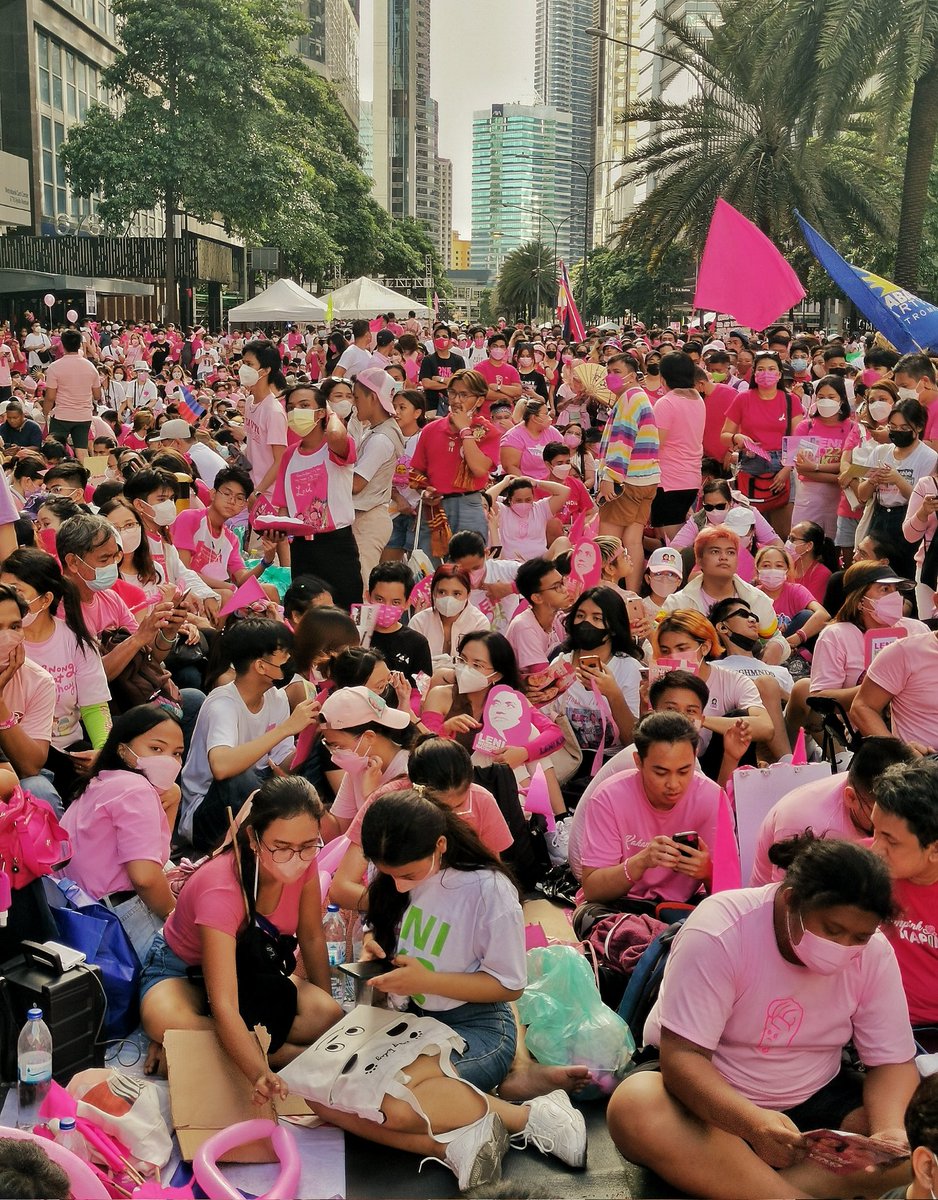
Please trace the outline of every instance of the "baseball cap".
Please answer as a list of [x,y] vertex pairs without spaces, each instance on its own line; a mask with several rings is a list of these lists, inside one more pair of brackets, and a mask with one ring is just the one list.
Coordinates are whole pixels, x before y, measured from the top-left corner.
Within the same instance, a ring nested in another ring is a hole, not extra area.
[[850,567],[844,574],[842,583],[844,588],[845,595],[858,590],[863,590],[874,583],[895,584],[901,590],[909,590],[914,586],[913,582],[900,576],[889,566],[876,563],[866,564],[861,562]]
[[647,562],[647,570],[653,573],[671,572],[683,577],[683,560],[679,552],[667,547],[661,547],[652,552]]
[[722,351],[726,349],[725,343],[720,339],[713,339],[703,346],[702,353],[706,354],[709,350],[720,350]]
[[191,428],[185,420],[179,419],[172,419],[164,422],[159,431],[157,440],[163,441],[174,440],[191,440],[194,436]]
[[342,730],[375,723],[393,729],[402,730],[410,724],[410,716],[406,711],[390,708],[382,698],[364,686],[342,688],[334,692],[323,702],[320,715],[321,723],[335,729]]
[[724,519],[723,524],[737,534],[746,534],[754,527],[755,516],[751,508],[745,505],[739,505],[731,508]]
[[394,416],[393,398],[402,388],[401,383],[396,380],[381,367],[371,367],[363,370],[357,374],[355,381],[376,395],[383,409],[390,415]]

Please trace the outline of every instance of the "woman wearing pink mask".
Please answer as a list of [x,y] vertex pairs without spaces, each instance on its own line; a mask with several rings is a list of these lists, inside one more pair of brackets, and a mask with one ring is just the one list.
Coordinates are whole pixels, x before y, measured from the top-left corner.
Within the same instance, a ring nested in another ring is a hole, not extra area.
[[857,535],[865,506],[857,498],[857,485],[862,476],[853,471],[853,467],[869,469],[877,446],[889,443],[888,418],[900,395],[896,386],[891,380],[877,379],[870,384],[857,408],[856,417],[844,441],[840,463],[839,482],[841,493],[837,511],[837,526],[834,542],[841,555],[845,569],[852,564],[858,539]]
[[534,398],[519,404],[514,415],[520,422],[502,437],[500,445],[500,458],[503,471],[509,476],[523,476],[538,480],[546,480],[551,472],[543,460],[544,449],[549,443],[562,441],[562,433],[553,426],[549,407],[545,400]]
[[140,705],[117,717],[88,777],[80,778],[74,799],[62,820],[72,842],[72,857],[63,875],[77,882],[93,899],[103,901],[116,912],[142,962],[176,902],[163,869],[170,856],[170,838],[180,798],[177,782],[183,758],[183,735],[178,721],[159,705]]
[[[625,1157],[656,1170],[675,1190],[699,1197],[855,1196],[889,1193],[887,1189],[909,1179],[908,1148],[902,1117],[919,1078],[913,1060],[915,1048],[898,966],[880,926],[896,918],[889,871],[868,849],[846,841],[817,839],[809,832],[773,846],[769,858],[786,872],[782,883],[722,892],[704,899],[689,916],[673,946],[657,1001],[645,1024],[645,1042],[660,1048],[660,1072],[635,1072],[621,1084],[608,1105],[607,1120],[613,1141]],[[879,1171],[873,1184],[868,1170],[836,1175],[809,1157],[805,1132],[821,1128],[860,1130],[906,1157]],[[853,1044],[866,1073],[842,1064],[845,1044]]]
[[830,374],[818,381],[809,402],[808,416],[797,424],[794,433],[796,437],[810,440],[800,443],[794,457],[798,481],[792,517],[792,525],[805,521],[815,522],[822,527],[826,536],[833,539],[836,533],[838,508],[842,495],[839,484],[840,464],[844,445],[855,425],[843,378]]
[[782,388],[782,369],[780,360],[774,353],[760,352],[754,360],[753,385],[729,406],[721,437],[728,450],[739,455],[738,487],[747,498],[761,501],[759,507],[780,536],[786,536],[791,524],[790,478],[792,468],[782,464],[782,439],[793,431],[796,417],[800,416],[801,404]]
[[903,615],[903,593],[911,590],[913,583],[897,576],[890,567],[877,564],[859,563],[849,568],[843,575],[845,601],[840,609],[818,636],[812,659],[810,694],[834,698],[848,710],[868,665],[865,637],[867,631],[895,627],[904,628],[909,636],[926,633],[928,628],[920,621]]
[[537,490],[546,493],[542,499],[535,500],[535,489],[532,480],[510,474],[488,492],[496,502],[503,557],[521,562],[544,555],[548,551],[547,530],[552,518],[557,517],[570,497],[570,486],[551,480],[541,480]]
[[[151,1042],[145,1070],[150,1074],[158,1068],[165,1031],[172,1029],[214,1030],[228,1057],[253,1086],[252,1099],[257,1106],[288,1093],[276,1070],[294,1059],[342,1015],[330,992],[330,976],[322,919],[322,899],[316,857],[322,846],[319,827],[325,811],[312,785],[296,775],[270,779],[252,795],[238,816],[237,849],[228,839],[221,852],[203,862],[182,884],[176,906],[143,962],[140,1017]],[[250,954],[242,939],[247,935],[268,947],[273,941],[286,967],[298,947],[306,978],[294,971],[281,975],[262,952]],[[267,1059],[252,1032],[258,1023],[272,1036]],[[258,971],[258,958],[266,959],[263,971]]]
[[452,667],[456,649],[461,638],[468,633],[491,628],[489,618],[468,599],[472,588],[471,576],[452,563],[445,563],[436,569],[430,585],[431,606],[414,614],[409,623],[409,628],[415,629],[425,637],[429,643],[435,670],[444,667]]

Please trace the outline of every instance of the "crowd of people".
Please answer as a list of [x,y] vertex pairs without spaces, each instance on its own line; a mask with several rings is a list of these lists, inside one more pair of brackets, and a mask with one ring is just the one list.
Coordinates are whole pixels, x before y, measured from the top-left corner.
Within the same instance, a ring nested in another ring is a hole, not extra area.
[[[654,1010],[636,1036],[652,1067],[627,1075],[609,1102],[608,1125],[619,1150],[693,1196],[874,1196],[910,1177],[908,1156],[890,1172],[833,1175],[807,1157],[806,1131],[847,1129],[912,1156],[914,1198],[938,1187],[935,1087],[918,1092],[914,1058],[938,1026],[938,352],[900,355],[879,335],[831,335],[780,325],[761,331],[607,325],[572,340],[560,325],[435,323],[379,318],[249,334],[133,324],[3,330],[0,352],[0,800],[19,787],[53,806],[72,842],[65,875],[116,912],[141,962],[141,1017],[157,1072],[167,1029],[212,1027],[261,1102],[287,1090],[279,1072],[339,1020],[322,922],[325,903],[336,902],[352,923],[350,951],[391,968],[372,982],[391,1004],[445,1023],[463,1042],[452,1071],[427,1054],[410,1071],[411,1102],[386,1095],[377,1117],[316,1104],[319,1115],[366,1138],[445,1161],[464,1188],[496,1177],[507,1146],[533,1146],[576,1168],[586,1165],[586,1125],[570,1098],[591,1082],[586,1068],[535,1063],[513,1005],[527,985],[521,879],[567,878],[581,918],[680,907],[682,920]],[[802,751],[834,773],[794,788],[768,813],[741,889],[719,890],[721,835],[739,768],[783,766]],[[292,956],[276,988],[252,975],[242,950],[246,919]],[[15,902],[6,942],[41,932],[41,902],[25,888]],[[526,795],[544,789],[550,832],[524,814]],[[272,1036],[268,1058],[250,1031],[260,1022]],[[324,845],[339,851],[330,872],[319,868]]]

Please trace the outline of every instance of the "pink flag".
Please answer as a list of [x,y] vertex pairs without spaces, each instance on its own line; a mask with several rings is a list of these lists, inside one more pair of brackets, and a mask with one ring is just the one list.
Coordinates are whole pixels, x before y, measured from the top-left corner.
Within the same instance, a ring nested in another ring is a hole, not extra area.
[[523,807],[526,812],[539,813],[545,816],[548,832],[554,832],[557,824],[552,810],[547,783],[542,766],[538,763],[530,780]]
[[220,618],[254,603],[261,603],[266,606],[268,599],[256,577],[252,576],[234,592],[230,598],[219,611]]
[[755,329],[763,329],[802,299],[806,293],[793,269],[767,236],[723,199],[718,198],[699,268],[694,304],[695,309],[713,309]]

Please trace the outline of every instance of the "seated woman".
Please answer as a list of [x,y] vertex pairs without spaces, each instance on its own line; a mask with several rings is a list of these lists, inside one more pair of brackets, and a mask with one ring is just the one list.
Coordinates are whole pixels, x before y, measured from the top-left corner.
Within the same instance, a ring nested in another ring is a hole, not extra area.
[[821,632],[830,619],[830,615],[820,602],[803,584],[795,582],[793,578],[794,561],[788,551],[780,546],[766,546],[756,554],[754,584],[771,599],[778,619],[780,630],[794,651]]
[[[561,1089],[518,1106],[484,1093],[498,1086],[510,1070],[516,1045],[516,1025],[509,1005],[525,988],[524,921],[517,891],[500,862],[484,847],[472,829],[452,811],[409,788],[382,796],[370,806],[361,825],[362,850],[376,870],[369,889],[368,908],[372,929],[364,941],[365,959],[393,959],[393,969],[371,981],[376,990],[406,1000],[411,1011],[443,1021],[463,1038],[467,1047],[453,1062],[458,1078],[443,1073],[437,1054],[420,1056],[407,1069],[408,1087],[416,1106],[386,1095],[381,1103],[382,1124],[310,1101],[313,1112],[341,1128],[378,1143],[441,1159],[457,1175],[461,1190],[497,1179],[509,1136],[521,1135],[515,1145],[531,1144],[572,1166],[583,1167],[586,1159],[586,1125]],[[431,927],[442,932],[429,941],[424,934]]]
[[[495,797],[485,788],[473,782],[471,758],[466,749],[458,743],[447,738],[430,736],[424,738],[415,748],[408,761],[408,776],[415,789],[454,812],[473,828],[484,844],[496,858],[512,847],[513,839]],[[346,831],[349,846],[333,877],[329,900],[345,909],[365,911],[367,904],[366,862],[361,849],[361,825],[368,808],[382,795],[399,788],[400,780],[380,786],[366,801]]]
[[435,570],[430,586],[431,607],[413,614],[408,625],[427,638],[430,646],[434,669],[452,666],[460,639],[469,632],[490,629],[490,622],[483,612],[469,601],[472,585],[469,575],[452,563],[445,563]]
[[684,525],[667,544],[676,550],[692,547],[699,532],[708,525],[718,525],[726,523],[728,515],[735,510],[743,509],[753,517],[753,525],[745,538],[741,538],[737,566],[737,575],[747,583],[753,582],[755,566],[754,559],[757,549],[768,546],[782,547],[782,541],[767,520],[753,507],[735,498],[731,491],[729,482],[721,477],[706,481],[703,485],[701,509],[689,517]]
[[[919,1078],[912,1060],[915,1052],[898,966],[880,925],[893,919],[895,907],[887,868],[860,845],[806,835],[774,846],[769,857],[788,871],[782,883],[719,893],[704,900],[686,922],[673,945],[657,1001],[645,1024],[644,1041],[660,1048],[660,1072],[637,1072],[622,1082],[609,1103],[607,1120],[614,1143],[628,1159],[651,1167],[675,1188],[697,1197],[746,1198],[878,1196],[909,1173],[907,1160],[896,1170],[834,1175],[807,1158],[804,1131],[827,1128],[857,1132],[908,1150],[902,1117]],[[843,1049],[851,1041],[866,1069],[864,1075],[842,1063]]]
[[547,531],[550,520],[561,512],[570,494],[569,486],[548,479],[538,480],[537,488],[549,494],[540,499],[535,499],[535,484],[529,479],[508,474],[489,491],[489,497],[497,502],[498,520],[503,558],[522,562],[548,553]]
[[[163,1039],[167,1029],[214,1029],[228,1056],[253,1085],[256,1104],[287,1093],[275,1070],[297,1056],[342,1014],[331,995],[329,967],[322,924],[322,901],[316,855],[321,847],[320,824],[324,810],[311,784],[295,775],[268,780],[251,798],[249,811],[242,818],[235,842],[201,865],[183,884],[173,913],[145,959],[141,981],[141,1019],[151,1043],[146,1069],[151,1074],[158,1066]],[[246,930],[246,904],[258,926],[269,934],[296,938],[306,978],[291,974],[288,987],[259,986],[255,975],[239,959],[237,938]],[[272,1037],[268,1065],[251,1031],[256,1023],[264,1025]]]
[[175,903],[163,869],[170,856],[170,841],[181,794],[177,782],[183,755],[183,735],[178,721],[163,708],[150,704],[137,706],[116,718],[89,776],[79,779],[74,798],[61,821],[72,841],[72,858],[62,874],[78,883],[89,895],[114,909],[142,962]]

